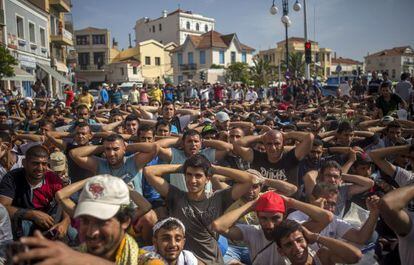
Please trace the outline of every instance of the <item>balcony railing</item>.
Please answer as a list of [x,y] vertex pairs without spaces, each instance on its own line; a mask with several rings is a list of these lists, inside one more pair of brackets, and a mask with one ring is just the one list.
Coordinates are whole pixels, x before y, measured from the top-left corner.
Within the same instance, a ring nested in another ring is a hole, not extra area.
[[73,46],[73,37],[72,33],[63,28],[62,28],[57,35],[51,35],[51,41],[54,42],[59,43],[57,44],[64,45]]
[[197,64],[193,63],[189,63],[191,64],[180,64],[180,70],[183,71],[190,71],[197,70]]
[[405,61],[404,60],[403,65],[409,65],[407,66],[414,65],[414,60],[413,62],[409,61]]
[[5,25],[5,14],[4,9],[0,9],[0,25]]
[[51,5],[60,12],[65,13],[70,12],[72,7],[71,0],[51,0],[49,1],[50,5]]
[[104,65],[83,65],[81,64],[76,67],[76,71],[104,71],[105,69]]

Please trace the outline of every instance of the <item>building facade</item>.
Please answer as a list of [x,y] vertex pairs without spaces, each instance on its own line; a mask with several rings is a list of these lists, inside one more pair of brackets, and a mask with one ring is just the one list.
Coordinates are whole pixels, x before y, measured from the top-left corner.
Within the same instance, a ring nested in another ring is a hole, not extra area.
[[331,62],[331,74],[333,75],[337,75],[336,68],[337,70],[338,65],[340,65],[341,70],[340,74],[345,75],[353,75],[362,74],[363,68],[363,62],[360,62],[352,59],[340,57],[336,57],[335,54]]
[[391,80],[396,81],[400,80],[400,75],[404,72],[412,73],[410,74],[414,76],[414,51],[412,47],[408,46],[401,47],[396,47],[389,49],[383,50],[372,54],[368,54],[365,58],[365,71],[368,72],[376,71],[379,72],[388,72],[389,76]]
[[0,44],[1,46],[5,46],[6,44],[5,24],[5,13],[3,0],[0,0]]
[[[37,78],[42,80],[46,87],[50,88],[52,81],[50,75],[46,75],[43,79],[44,73],[39,66],[50,66],[50,57],[48,27],[48,13],[28,1],[16,0],[4,0],[5,20],[5,31],[7,47],[12,55],[18,60],[19,65],[15,67],[15,77],[4,78],[6,88],[10,88],[14,86],[19,87],[24,96],[32,96],[33,94],[31,87]],[[52,91],[47,91],[52,95]]]
[[[223,35],[215,31],[210,31],[200,36],[189,35],[183,45],[180,46],[173,50],[173,54],[172,58],[174,71],[174,83],[178,84],[184,81],[189,80],[202,81],[200,77],[200,72],[204,72],[207,78],[207,81],[212,81],[208,79],[209,71],[212,65],[216,65],[225,68],[231,64],[237,62],[242,62],[250,65],[252,62],[252,56],[254,49],[240,42],[236,34]],[[212,71],[217,75],[216,71]],[[224,71],[222,71],[222,75],[224,75]]]
[[84,29],[75,30],[75,47],[77,59],[75,67],[75,78],[77,83],[87,85],[91,87],[95,87],[99,84],[109,80],[108,74],[109,74],[108,70],[105,66],[112,62],[119,52],[116,42],[115,43],[114,39],[111,46],[111,39],[109,29],[102,29],[89,27]]
[[164,45],[154,40],[147,40],[149,41],[140,42],[136,47],[128,49],[119,53],[107,67],[109,73],[108,77],[110,81],[115,83],[130,82],[141,82],[150,83],[161,82],[164,80],[172,79],[173,75],[173,70],[171,62],[171,51],[178,46],[173,43],[171,43]]
[[156,19],[142,18],[136,21],[135,30],[136,45],[141,42],[148,40],[153,39],[163,44],[167,44],[172,42],[178,45],[183,44],[189,34],[190,35],[198,36],[215,29],[215,20],[212,18],[205,17],[201,15],[192,13],[191,11],[185,11],[178,9],[173,12],[169,13],[165,10],[162,12],[162,16]]
[[[316,70],[315,72],[319,73],[323,78],[327,78],[331,73],[331,56],[332,50],[328,48],[320,48],[318,42],[310,40],[311,44],[312,58],[313,65]],[[286,55],[285,40],[278,42],[276,47],[266,50],[259,51],[258,57],[268,61],[271,64],[277,66],[284,60]],[[292,37],[288,39],[288,45],[289,53],[302,53],[304,57],[305,49],[304,38]],[[314,71],[314,69],[311,70]]]

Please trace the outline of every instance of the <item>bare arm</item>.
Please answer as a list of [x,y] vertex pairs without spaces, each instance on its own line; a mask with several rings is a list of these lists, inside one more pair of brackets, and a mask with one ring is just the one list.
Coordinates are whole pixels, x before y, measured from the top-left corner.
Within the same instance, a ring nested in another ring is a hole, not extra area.
[[79,181],[65,187],[57,192],[56,191],[55,197],[56,201],[61,205],[63,209],[69,216],[73,217],[75,211],[76,205],[70,198],[70,196],[82,189],[87,181],[90,179],[88,178],[81,181]]
[[86,146],[80,147],[73,149],[70,151],[70,155],[75,162],[77,164],[81,167],[85,169],[87,169],[95,173],[96,173],[97,169],[97,164],[98,164],[96,160],[92,155],[102,153],[104,150],[103,146],[97,145],[99,146],[91,145],[90,146]]
[[414,197],[414,185],[409,185],[411,186],[407,186],[393,190],[385,195],[380,202],[380,213],[382,217],[386,223],[394,232],[400,236],[405,236],[411,232],[413,222],[407,213],[404,209],[411,199],[412,200]]
[[342,174],[342,180],[346,182],[350,182],[354,184],[350,186],[348,190],[348,196],[351,197],[354,195],[359,194],[368,190],[372,188],[375,184],[373,180],[369,178],[357,175],[346,174]]
[[231,168],[212,165],[213,170],[214,174],[217,174],[225,176],[230,178],[236,182],[233,186],[231,191],[232,199],[235,200],[239,199],[240,197],[248,191],[253,183],[254,176],[248,172]]
[[252,162],[254,158],[254,154],[253,149],[250,148],[250,145],[256,142],[258,142],[262,140],[262,135],[257,135],[259,136],[247,136],[243,137],[234,143],[233,147],[234,153],[238,155],[244,160],[248,162]]
[[370,157],[377,166],[384,172],[389,176],[394,176],[394,175],[396,171],[396,166],[395,166],[391,163],[387,161],[385,157],[391,155],[402,153],[407,153],[410,147],[409,145],[404,145],[406,146],[397,146],[384,148],[380,148],[372,151],[369,154]]
[[312,133],[298,132],[287,132],[289,133],[284,133],[284,140],[287,139],[294,139],[300,141],[300,143],[296,146],[295,151],[295,155],[298,160],[302,160],[310,151],[313,143],[314,137]]
[[268,186],[274,189],[279,193],[286,196],[291,196],[298,191],[296,185],[294,185],[286,181],[274,179],[265,178],[264,181],[264,185]]
[[143,172],[143,174],[146,178],[151,186],[152,186],[159,192],[161,196],[166,197],[167,197],[169,189],[170,184],[163,178],[163,174],[164,175],[177,172],[181,167],[181,165],[162,164],[160,165],[148,166],[144,167]]

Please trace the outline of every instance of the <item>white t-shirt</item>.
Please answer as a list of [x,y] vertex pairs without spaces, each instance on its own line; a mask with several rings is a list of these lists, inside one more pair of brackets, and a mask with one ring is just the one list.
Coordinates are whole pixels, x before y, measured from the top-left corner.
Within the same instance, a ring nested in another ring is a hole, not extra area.
[[252,90],[253,91],[248,90],[250,91],[247,91],[245,98],[246,101],[250,102],[250,101],[254,102],[258,99],[258,95],[257,92]]
[[[198,261],[194,254],[190,251],[186,250],[183,250],[178,257],[176,265],[198,265]],[[156,252],[154,246],[145,246],[147,247],[143,247],[143,249],[152,252]]]
[[[408,235],[407,235],[403,237],[398,236],[399,242],[399,251],[401,262],[402,265],[410,265],[414,264],[414,243],[413,245],[414,239],[414,229],[413,224],[411,228],[411,229]],[[407,211],[412,224],[414,221],[414,213],[412,212]]]
[[[259,225],[251,225],[237,224],[236,226],[240,229],[243,235],[243,240],[248,246],[250,254],[250,258],[252,261],[256,257],[252,265],[264,265],[262,264],[271,265],[280,265],[285,264],[284,260],[278,252],[276,242],[273,242],[269,247],[268,245],[272,241],[267,240],[263,232],[263,231]],[[264,250],[260,253],[258,253],[262,250]],[[262,249],[266,248],[265,250]]]
[[[353,226],[349,223],[341,219],[335,215],[331,223],[320,232],[320,235],[336,239],[342,239],[342,238]],[[295,211],[288,215],[287,219],[294,220],[299,223],[301,224],[309,220],[309,216],[304,213],[300,211]],[[314,244],[310,247],[316,251],[319,249],[318,244]]]

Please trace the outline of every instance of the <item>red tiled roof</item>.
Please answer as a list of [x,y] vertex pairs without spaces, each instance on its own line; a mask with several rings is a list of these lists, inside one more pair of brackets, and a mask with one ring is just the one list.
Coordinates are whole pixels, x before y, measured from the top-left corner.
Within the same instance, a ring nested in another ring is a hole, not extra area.
[[[237,35],[234,33],[226,35],[223,35],[216,31],[212,30],[200,36],[188,35],[189,40],[194,44],[195,48],[199,49],[218,48],[227,48],[230,46],[232,39]],[[250,51],[254,51],[254,49],[244,44],[240,43],[240,45],[243,50]],[[183,46],[184,45],[181,45],[173,50],[173,52],[177,51],[182,50]]]
[[337,58],[332,58],[332,64],[346,64],[350,65],[357,64],[363,64],[363,63],[352,59],[339,57]]
[[[411,46],[403,46],[401,47],[395,47],[393,48],[380,51],[366,56],[365,58],[370,57],[388,56],[392,56],[405,54],[404,53],[407,48],[408,48],[412,50]],[[414,55],[413,51],[411,54]]]

